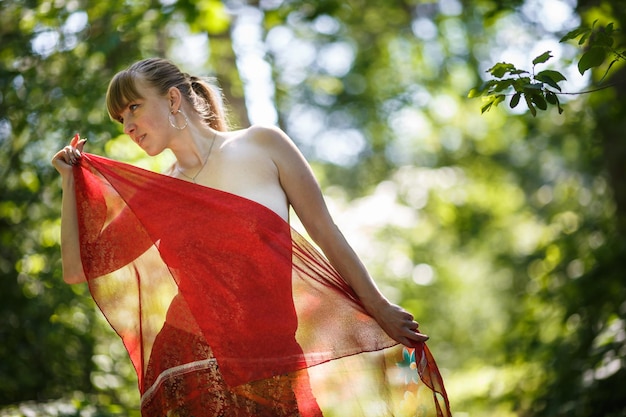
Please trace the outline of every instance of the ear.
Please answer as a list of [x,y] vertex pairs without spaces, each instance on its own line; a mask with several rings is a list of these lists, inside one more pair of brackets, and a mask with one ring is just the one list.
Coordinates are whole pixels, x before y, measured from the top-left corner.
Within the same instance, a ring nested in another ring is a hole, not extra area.
[[176,113],[180,108],[182,104],[182,95],[180,91],[177,87],[171,87],[168,91],[167,97],[169,101],[170,110],[172,113]]

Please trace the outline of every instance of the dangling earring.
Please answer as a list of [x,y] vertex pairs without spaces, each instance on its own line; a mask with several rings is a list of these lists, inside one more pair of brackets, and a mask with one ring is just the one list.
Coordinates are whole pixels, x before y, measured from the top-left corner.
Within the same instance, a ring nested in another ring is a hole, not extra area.
[[[184,112],[180,109],[175,113],[172,111],[168,116],[168,120],[171,126],[176,129],[179,130],[184,130],[188,125],[189,121],[187,117]],[[176,123],[174,115],[179,113],[182,114],[185,120],[185,124],[181,127],[177,126]]]

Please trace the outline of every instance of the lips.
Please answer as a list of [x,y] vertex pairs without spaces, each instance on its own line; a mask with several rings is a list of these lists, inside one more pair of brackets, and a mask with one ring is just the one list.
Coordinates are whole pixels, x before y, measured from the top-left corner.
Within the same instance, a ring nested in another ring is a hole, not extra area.
[[139,145],[141,145],[142,142],[146,136],[146,134],[139,136],[134,138],[134,141]]

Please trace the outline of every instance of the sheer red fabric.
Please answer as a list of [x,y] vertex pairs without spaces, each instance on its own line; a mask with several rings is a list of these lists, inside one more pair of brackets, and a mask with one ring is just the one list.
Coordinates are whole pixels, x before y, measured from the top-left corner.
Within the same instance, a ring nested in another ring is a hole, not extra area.
[[451,416],[441,375],[425,343],[408,350],[388,337],[364,309],[351,289],[318,251],[270,209],[239,196],[187,182],[86,153],[74,170],[79,224],[81,257],[91,294],[113,328],[122,339],[137,373],[143,416],[354,416]]

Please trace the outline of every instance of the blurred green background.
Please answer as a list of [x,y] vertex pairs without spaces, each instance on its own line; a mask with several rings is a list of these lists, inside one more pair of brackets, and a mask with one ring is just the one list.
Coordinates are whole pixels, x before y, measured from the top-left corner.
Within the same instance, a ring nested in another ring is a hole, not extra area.
[[[172,156],[147,160],[105,113],[104,96],[110,76],[134,61],[151,56],[166,56],[192,74],[216,77],[227,100],[233,125],[244,127],[252,123],[278,124],[291,136],[314,166],[335,218],[388,297],[410,309],[419,320],[444,375],[455,417],[560,416],[626,416],[626,157],[626,69],[619,61],[601,81],[606,67],[581,76],[575,65],[582,51],[576,44],[557,42],[565,33],[583,24],[614,22],[617,29],[626,27],[625,1],[557,0],[318,0],[217,1],[213,0],[128,0],[121,2],[74,0],[0,0],[0,416],[137,416],[138,394],[134,375],[122,346],[93,304],[84,285],[69,286],[62,283],[59,244],[61,189],[50,159],[77,132],[88,138],[87,151],[160,170]],[[593,93],[560,96],[566,111],[560,115],[552,107],[533,118],[522,105],[512,111],[505,104],[481,116],[481,99],[467,99],[468,90],[482,82],[489,67],[502,60],[529,69],[533,58],[549,49],[555,57],[549,64],[568,78],[564,91],[580,93],[601,83],[611,87]],[[619,30],[617,40],[624,49],[624,33]]]

